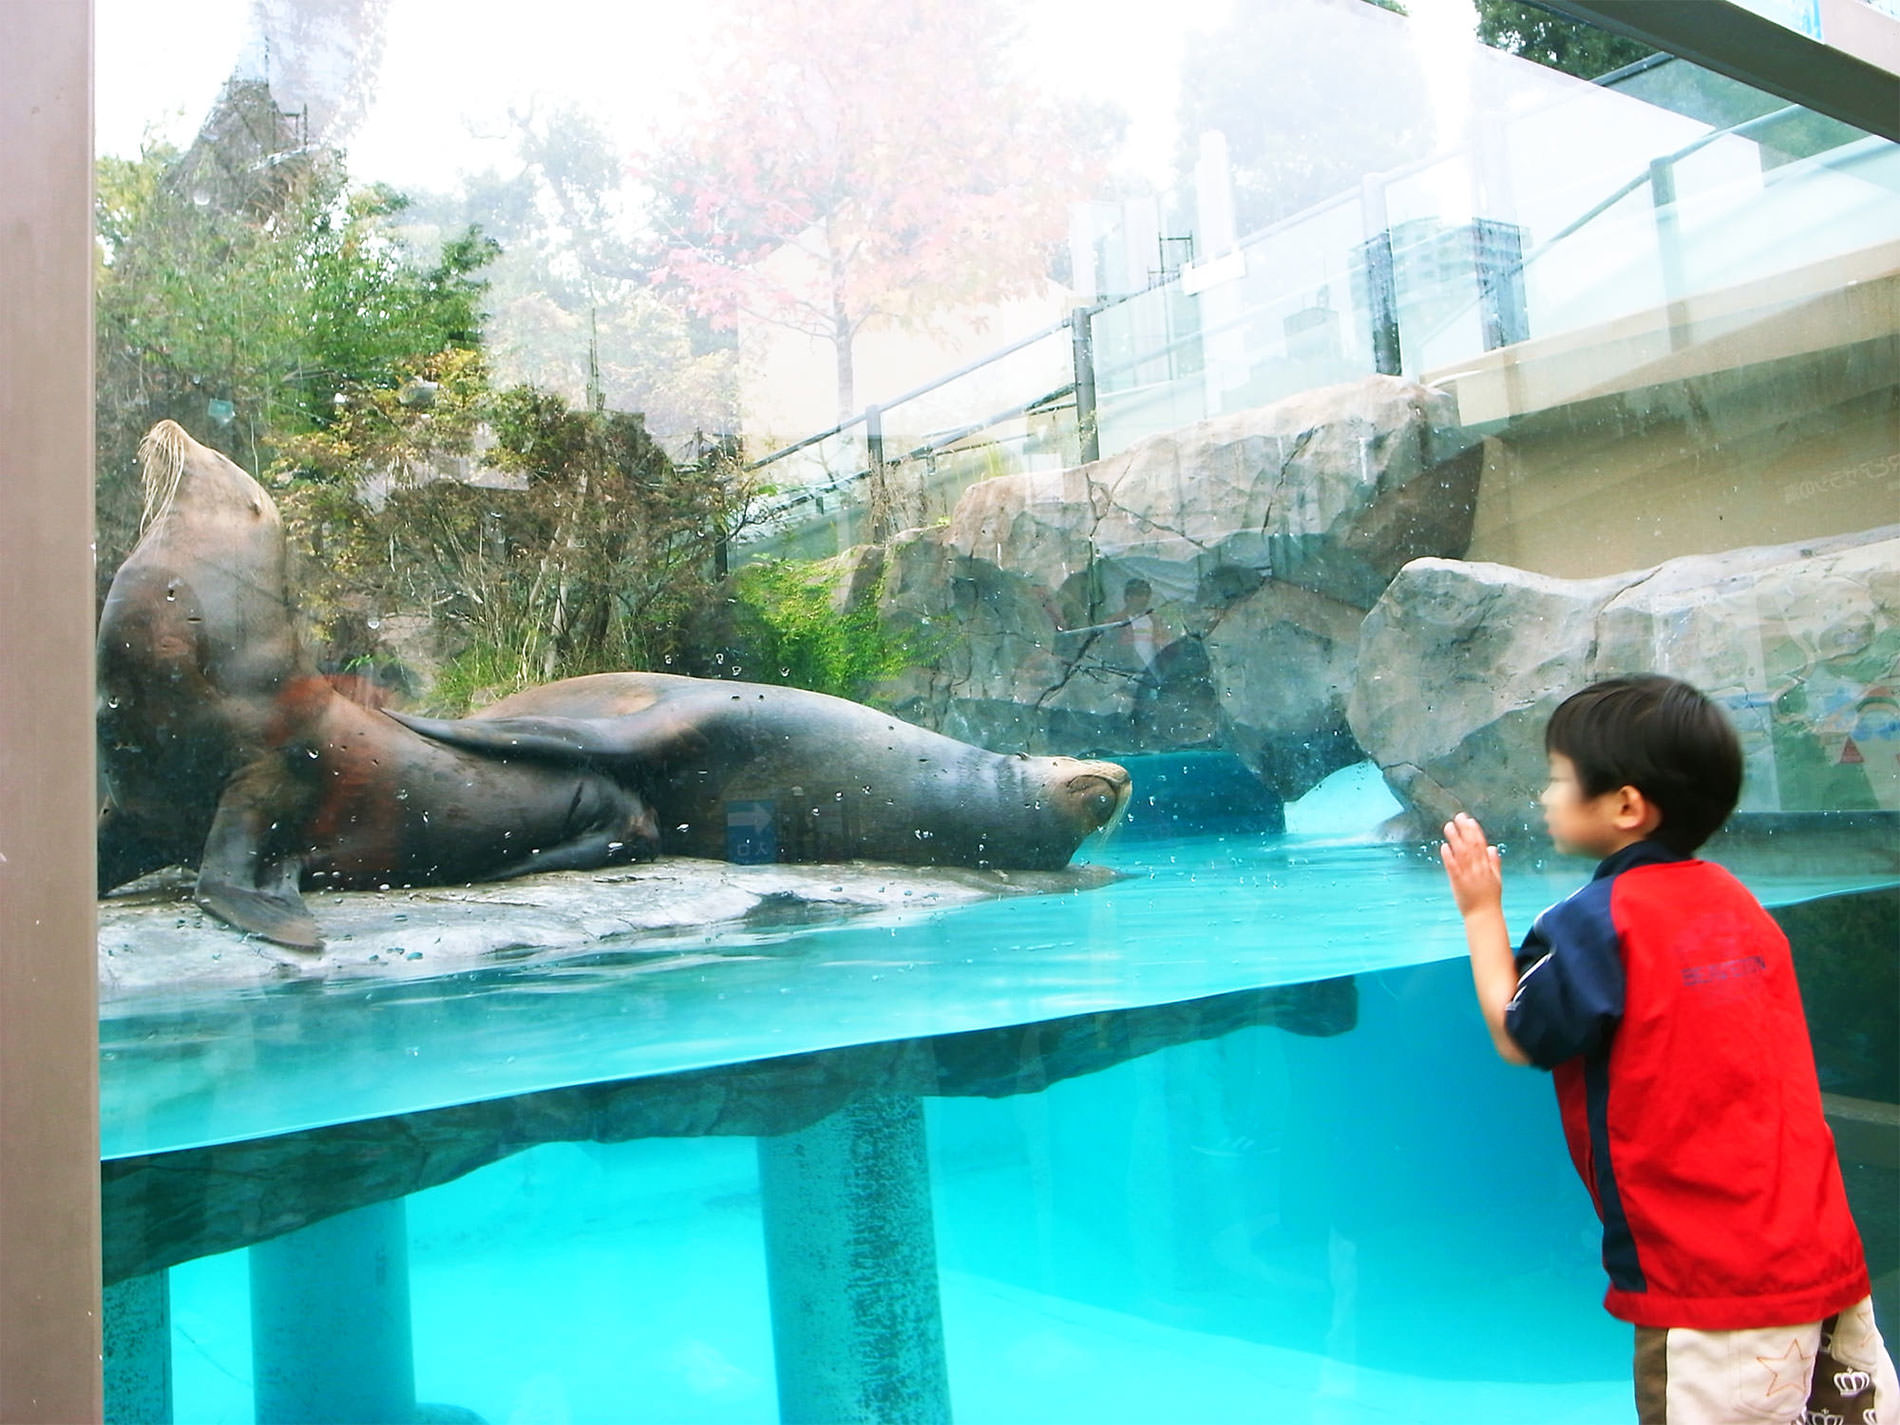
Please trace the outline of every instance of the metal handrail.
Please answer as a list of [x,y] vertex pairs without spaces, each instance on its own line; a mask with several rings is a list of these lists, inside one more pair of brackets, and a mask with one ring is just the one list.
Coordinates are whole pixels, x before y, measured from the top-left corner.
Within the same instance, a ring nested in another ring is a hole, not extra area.
[[[1702,135],[1671,154],[1652,160],[1645,170],[1626,182],[1554,234],[1498,272],[1501,278],[1523,273],[1532,262],[1542,257],[1638,190],[1655,182],[1658,168],[1672,166],[1719,139],[1730,136],[1753,137],[1751,130],[1759,126],[1767,126],[1804,111],[1801,105],[1788,105],[1781,108]],[[1453,311],[1420,340],[1420,347],[1430,343],[1463,318],[1484,299],[1482,292]]]
[[[822,432],[780,449],[752,464],[747,468],[756,470],[806,447],[830,438],[867,420],[873,411],[884,411],[912,400],[1071,327],[1075,318],[1072,314],[1058,321],[930,382],[902,394],[886,402],[876,404]],[[1100,309],[1085,308],[1079,310],[1091,312]]]
[[[920,397],[1073,326],[1078,319],[1097,315],[1179,282],[1178,273],[1140,289],[1081,307],[1061,320],[971,362],[947,374],[854,415],[825,430],[778,449],[747,466],[753,471],[839,434],[865,421],[872,409],[887,410]],[[1330,197],[1256,230],[1235,242],[1236,249],[1251,247],[1281,231],[1297,227],[1321,213],[1353,201],[1354,193],[1348,192]],[[1380,181],[1390,181],[1438,160],[1439,155],[1379,175]],[[1110,371],[1120,371],[1173,350],[1179,341]]]
[[[873,405],[827,429],[776,450],[747,467],[754,471],[840,434],[885,411],[925,395],[1067,329],[1073,331],[1075,324],[1179,283],[1178,272],[1143,289],[1078,309],[1062,319],[881,404]],[[1502,278],[1519,273],[1654,179],[1657,168],[1672,166],[1725,136],[1749,136],[1804,111],[1800,105],[1789,105],[1698,136],[1677,150],[1658,159],[1500,272]],[[1276,304],[1269,302],[1248,307],[1243,313],[1212,328],[1201,328],[1108,369],[1097,368],[1096,379],[1125,372],[1250,321],[1260,311]],[[1076,389],[1072,384],[953,430],[906,453],[900,460],[926,455]],[[1355,192],[1348,190],[1256,230],[1236,242],[1236,250],[1250,249],[1276,234],[1303,225],[1321,213],[1354,201]],[[1482,292],[1452,312],[1419,340],[1421,346],[1436,339],[1485,299]],[[1382,187],[1443,160],[1445,155],[1437,154],[1374,176]],[[864,473],[858,472],[809,490],[834,490]]]

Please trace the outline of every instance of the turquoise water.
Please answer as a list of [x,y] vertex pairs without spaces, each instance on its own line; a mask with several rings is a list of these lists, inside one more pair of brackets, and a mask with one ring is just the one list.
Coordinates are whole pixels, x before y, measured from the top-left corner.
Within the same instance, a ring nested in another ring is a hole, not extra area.
[[[1109,886],[1065,895],[1001,900],[933,914],[899,914],[711,939],[691,935],[623,942],[550,965],[508,966],[409,982],[310,982],[117,1006],[101,1025],[102,1157],[111,1158],[240,1139],[557,1087],[667,1073],[848,1045],[1031,1022],[1464,957],[1463,933],[1435,858],[1413,848],[1314,835],[1180,839],[1094,848],[1090,856],[1123,874]],[[1588,866],[1566,863],[1507,872],[1506,909],[1515,932],[1588,877]],[[1744,876],[1765,902],[1780,904],[1891,879],[1769,869]]]
[[[1600,1311],[1593,1216],[1560,1148],[1546,1080],[1496,1061],[1468,1012],[1464,966],[1450,962],[1374,973],[1361,980],[1359,1028],[1328,1040],[1260,1028],[1173,1049],[1029,1096],[993,1101],[927,1100],[947,1357],[956,1418],[962,1422],[1434,1422],[1462,1425],[1627,1421],[1627,1334]],[[418,1395],[502,1422],[766,1422],[777,1418],[755,1162],[750,1140],[699,1139],[540,1147],[409,1200],[408,1225]],[[179,1420],[250,1420],[245,1254],[235,1253],[173,1270]]]
[[[960,1424],[1266,1421],[1588,1425],[1630,1420],[1627,1331],[1601,1313],[1594,1216],[1563,1154],[1547,1078],[1497,1061],[1472,1007],[1461,930],[1432,857],[1360,839],[1378,798],[1348,777],[1340,794],[1292,809],[1287,836],[1114,843],[1088,852],[1122,877],[1097,891],[728,938],[629,943],[553,967],[514,966],[401,985],[287,987],[151,1005],[102,1025],[107,1156],[221,1141],[386,1113],[880,1040],[1017,1024],[1353,973],[1358,1025],[1329,1039],[1258,1027],[1167,1050],[1016,1098],[924,1100],[950,1395]],[[405,1202],[417,1396],[500,1422],[765,1422],[778,1418],[754,1141],[700,1138],[537,1146]],[[247,1254],[239,1251],[172,1269],[176,1420],[206,1424],[253,1419]],[[1508,910],[1515,928],[1587,877],[1587,865],[1528,867],[1507,856]],[[1773,866],[1744,876],[1771,903],[1881,883],[1881,876],[1804,875]]]

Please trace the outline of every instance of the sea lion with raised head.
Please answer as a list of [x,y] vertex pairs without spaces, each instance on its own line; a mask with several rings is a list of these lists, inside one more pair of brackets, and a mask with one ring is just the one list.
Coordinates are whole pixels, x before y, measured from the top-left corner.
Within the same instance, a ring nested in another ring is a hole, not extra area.
[[240,929],[294,948],[315,949],[321,942],[297,889],[309,881],[343,887],[462,882],[635,859],[658,849],[654,819],[631,788],[579,765],[498,760],[433,741],[341,695],[315,668],[300,645],[288,593],[281,522],[272,499],[245,471],[164,421],[142,443],[148,509],[142,538],[115,576],[102,611],[97,643],[99,759],[104,796],[99,828],[99,893],[166,864],[197,864],[195,898],[204,909]]

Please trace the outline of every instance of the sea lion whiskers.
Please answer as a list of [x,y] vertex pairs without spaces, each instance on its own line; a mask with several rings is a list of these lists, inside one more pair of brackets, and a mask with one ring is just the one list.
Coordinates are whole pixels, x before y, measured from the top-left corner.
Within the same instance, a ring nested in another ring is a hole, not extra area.
[[141,465],[143,500],[140,528],[141,536],[171,506],[182,480],[190,438],[180,426],[168,419],[156,424],[141,440],[138,452]]

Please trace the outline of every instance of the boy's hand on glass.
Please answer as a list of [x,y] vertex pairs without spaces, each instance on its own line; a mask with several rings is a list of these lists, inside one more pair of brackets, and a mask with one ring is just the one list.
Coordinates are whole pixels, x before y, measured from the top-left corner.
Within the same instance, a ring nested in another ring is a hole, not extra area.
[[1497,849],[1487,844],[1481,825],[1467,813],[1460,813],[1444,826],[1440,854],[1447,873],[1454,899],[1461,914],[1467,916],[1484,909],[1501,907],[1501,866]]

